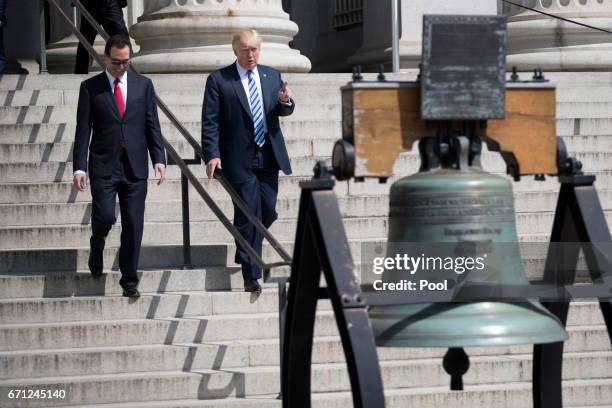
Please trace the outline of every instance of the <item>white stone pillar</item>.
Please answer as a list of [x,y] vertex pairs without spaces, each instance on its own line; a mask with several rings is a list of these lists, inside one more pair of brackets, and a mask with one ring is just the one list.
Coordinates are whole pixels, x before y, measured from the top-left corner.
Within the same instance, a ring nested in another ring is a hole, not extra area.
[[[612,67],[612,47],[610,43],[611,35],[606,33],[559,20],[528,10],[512,7],[508,11],[508,66],[516,66],[521,70],[528,70],[539,67],[545,70],[599,70],[610,71]],[[532,8],[579,22],[612,31],[612,1],[608,0],[521,0],[520,3]]]
[[410,68],[418,68],[421,59],[422,47],[422,22],[424,14],[446,14],[469,15],[497,15],[498,4],[496,0],[413,0],[409,1],[402,1],[402,34],[400,40],[400,48],[401,68],[405,69]]
[[310,61],[297,50],[291,49],[288,44],[298,32],[298,27],[282,9],[282,0],[147,0],[144,5],[144,14],[138,18],[138,23],[131,28],[131,34],[140,47],[140,51],[133,60],[136,68],[143,73],[186,72],[209,72],[230,64],[235,60],[230,41],[234,32],[245,29],[254,29],[259,32],[263,40],[260,62],[286,72],[308,72],[311,67]]
[[145,0],[128,0],[128,4],[126,12],[126,23],[129,30],[131,30],[131,27],[136,24],[139,17],[143,15],[144,11],[144,4]]
[[[401,5],[400,64],[402,69],[417,68],[420,61],[422,41],[422,15],[427,14],[456,14],[497,15],[497,0],[402,0]],[[364,23],[363,46],[348,61],[350,65],[361,64],[370,69],[376,64],[391,65],[391,0],[364,0],[363,7]]]

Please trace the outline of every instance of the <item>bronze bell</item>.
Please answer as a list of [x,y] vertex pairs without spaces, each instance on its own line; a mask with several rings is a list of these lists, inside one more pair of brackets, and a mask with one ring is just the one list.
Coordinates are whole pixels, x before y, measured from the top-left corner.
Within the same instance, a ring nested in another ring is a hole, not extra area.
[[[418,286],[423,278],[433,287],[444,282],[452,287],[468,281],[507,284],[527,284],[518,247],[512,188],[508,179],[485,172],[479,167],[477,158],[469,166],[466,151],[468,144],[464,139],[457,144],[459,152],[457,163],[442,163],[431,152],[435,141],[423,139],[420,146],[423,165],[419,173],[400,179],[391,186],[387,258],[395,258],[403,247],[418,251],[413,256],[450,257],[469,254],[486,257],[485,268],[461,274],[439,268],[439,264],[431,270],[416,272],[413,276],[398,270],[385,271],[382,276],[383,282],[396,282],[412,278]],[[473,346],[493,346],[558,342],[566,340],[566,333],[559,321],[537,301],[511,302],[486,301],[466,303],[425,303],[372,307],[370,317],[378,346],[439,347],[457,348]]]

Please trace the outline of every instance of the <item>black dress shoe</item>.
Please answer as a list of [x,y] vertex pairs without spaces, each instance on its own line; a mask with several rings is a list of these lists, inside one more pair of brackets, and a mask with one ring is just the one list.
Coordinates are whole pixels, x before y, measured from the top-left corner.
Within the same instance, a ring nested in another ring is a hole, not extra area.
[[262,289],[260,285],[256,279],[252,279],[248,280],[245,280],[244,285],[244,291],[247,292],[255,292],[259,293],[263,290]]
[[140,296],[140,295],[139,291],[135,288],[128,288],[123,290],[123,295],[124,297],[135,298],[139,298]]
[[91,253],[90,254],[88,262],[88,266],[91,273],[94,277],[98,277],[102,276],[103,272],[103,262],[101,258],[99,261],[95,260]]

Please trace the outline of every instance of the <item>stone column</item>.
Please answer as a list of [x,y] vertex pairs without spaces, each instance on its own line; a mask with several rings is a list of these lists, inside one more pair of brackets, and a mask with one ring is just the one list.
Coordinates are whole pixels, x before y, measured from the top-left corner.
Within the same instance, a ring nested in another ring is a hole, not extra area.
[[400,61],[402,69],[413,68],[418,68],[421,59],[422,47],[422,22],[424,14],[448,14],[471,15],[497,15],[498,4],[496,0],[456,0],[452,1],[444,0],[418,0],[414,1],[403,1],[401,10],[402,16],[402,32],[400,40]]
[[[612,47],[609,34],[556,19],[531,11],[515,7],[504,9],[508,16],[508,66],[516,66],[521,70],[529,70],[540,67],[546,70],[600,70],[609,71],[612,66]],[[612,30],[612,2],[608,0],[520,0],[524,5],[541,11],[607,30]]]
[[[497,15],[497,0],[402,0],[401,5],[401,21],[400,60],[402,69],[418,67],[421,55],[422,33],[422,15],[427,14],[482,14]],[[364,0],[363,4],[364,26],[363,44],[356,54],[349,58],[350,65],[361,64],[370,69],[377,64],[384,64],[390,66],[392,57],[391,50],[391,0]]]
[[352,66],[357,65],[362,65],[365,70],[374,70],[378,64],[383,64],[389,68],[392,59],[391,48],[391,0],[363,0],[363,38],[361,46],[354,55],[349,58],[347,62]]
[[132,27],[131,34],[140,47],[140,51],[133,60],[135,68],[144,73],[196,72],[209,72],[230,64],[235,60],[231,45],[231,39],[234,32],[244,29],[254,29],[259,32],[263,40],[262,50],[260,62],[286,72],[308,72],[311,67],[310,61],[297,50],[291,49],[288,44],[298,31],[298,27],[282,9],[282,0],[149,0],[144,3],[144,14],[138,18],[138,23]]
[[[76,36],[72,34],[69,27],[65,23],[63,19],[57,12],[54,7],[49,6],[49,18],[50,42],[47,46],[47,56],[48,68],[50,73],[70,73],[74,72],[75,57],[78,40]],[[75,13],[70,0],[64,0],[59,2],[64,12],[75,21]]]

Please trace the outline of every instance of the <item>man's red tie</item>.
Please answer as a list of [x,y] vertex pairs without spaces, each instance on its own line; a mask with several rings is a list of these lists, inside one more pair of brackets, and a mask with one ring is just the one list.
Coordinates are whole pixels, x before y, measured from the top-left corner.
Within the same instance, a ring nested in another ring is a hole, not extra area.
[[117,77],[115,80],[114,87],[114,98],[121,118],[123,118],[124,114],[124,104],[123,95],[121,89],[119,85],[120,81]]

